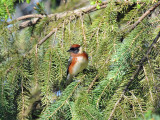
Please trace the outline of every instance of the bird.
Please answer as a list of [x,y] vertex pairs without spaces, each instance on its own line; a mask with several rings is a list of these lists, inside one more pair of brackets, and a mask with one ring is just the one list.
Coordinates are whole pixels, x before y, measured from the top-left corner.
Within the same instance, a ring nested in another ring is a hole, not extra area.
[[67,52],[71,53],[70,54],[70,57],[68,61],[67,76],[67,80],[70,81],[71,81],[73,77],[77,75],[77,74],[81,72],[87,67],[88,63],[88,55],[84,50],[83,52],[82,46],[81,46],[78,44],[73,44]]

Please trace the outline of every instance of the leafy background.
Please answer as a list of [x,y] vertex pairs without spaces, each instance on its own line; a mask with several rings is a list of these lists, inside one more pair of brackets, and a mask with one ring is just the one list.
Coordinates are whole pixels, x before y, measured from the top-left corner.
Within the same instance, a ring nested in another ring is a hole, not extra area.
[[[36,119],[45,120],[49,119],[58,120],[65,120],[69,119],[78,120],[85,119],[83,120],[124,119],[159,119],[159,101],[160,97],[159,93],[160,77],[160,47],[159,40],[152,46],[151,52],[147,53],[153,41],[159,33],[159,8],[146,17],[132,31],[130,28],[146,11],[160,1],[141,1],[117,2],[109,0],[107,6],[103,9],[99,9],[102,1],[89,1],[96,5],[97,11],[86,14],[82,14],[78,17],[74,14],[72,14],[57,20],[51,17],[45,17],[41,19],[34,25],[21,29],[17,26],[22,22],[16,21],[8,25],[7,19],[12,19],[11,15],[14,11],[14,5],[16,1],[2,0],[0,3],[0,15],[1,19],[0,26],[0,106],[0,120],[14,120],[18,119],[23,120],[30,119],[28,120]],[[86,70],[76,76],[70,84],[66,84],[66,71],[69,54],[66,52],[73,43],[81,44],[89,56],[89,64]],[[62,2],[59,7],[53,10],[55,13],[74,9],[75,6],[82,1],[74,0],[64,3]],[[36,44],[54,29],[58,29],[41,45]],[[42,15],[45,11],[44,6],[42,3],[35,5],[37,12]],[[79,7],[84,6],[81,3]],[[145,58],[142,64],[142,58]],[[140,65],[140,69],[137,73],[139,67]],[[29,3],[31,1],[25,1]]]

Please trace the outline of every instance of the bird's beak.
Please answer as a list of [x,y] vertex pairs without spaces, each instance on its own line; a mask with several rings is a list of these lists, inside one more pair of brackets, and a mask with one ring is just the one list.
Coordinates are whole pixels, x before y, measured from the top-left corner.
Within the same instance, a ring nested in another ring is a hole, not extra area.
[[71,52],[70,48],[67,52]]

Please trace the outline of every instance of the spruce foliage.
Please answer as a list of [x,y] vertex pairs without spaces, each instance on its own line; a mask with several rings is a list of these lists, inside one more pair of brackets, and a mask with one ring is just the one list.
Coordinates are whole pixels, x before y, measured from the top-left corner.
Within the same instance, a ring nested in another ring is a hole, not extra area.
[[[17,23],[8,28],[5,22],[1,22],[0,27],[0,95],[0,119],[3,120],[12,119],[29,120],[33,119],[46,120],[82,120],[107,120],[115,119],[122,120],[135,119],[160,118],[156,114],[160,111],[159,107],[160,95],[159,97],[160,73],[160,44],[159,40],[152,46],[153,41],[159,33],[159,19],[160,15],[156,13],[158,8],[148,16],[146,17],[131,31],[130,28],[148,9],[157,2],[151,1],[146,1],[138,3],[134,1],[128,3],[124,2],[119,3],[111,0],[108,0],[107,7],[88,14],[83,14],[79,17],[72,15],[73,19],[69,15],[58,20],[47,17],[40,19],[36,25],[19,30]],[[67,84],[66,77],[67,61],[70,55],[66,52],[73,43],[81,44],[89,56],[89,64],[86,70],[76,76],[70,84]],[[36,44],[47,35],[52,29],[57,29],[55,33],[50,37],[40,46]],[[141,64],[143,65],[136,75],[135,74]],[[153,115],[145,112],[152,110]],[[151,52],[147,53],[150,48],[151,45]],[[143,57],[145,60],[141,63]]]

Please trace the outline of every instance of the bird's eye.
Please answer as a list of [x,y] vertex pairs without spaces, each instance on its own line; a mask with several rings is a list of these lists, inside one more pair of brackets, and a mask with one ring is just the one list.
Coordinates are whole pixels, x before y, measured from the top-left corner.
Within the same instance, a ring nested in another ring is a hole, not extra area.
[[74,48],[69,49],[72,51],[73,51],[76,49]]

